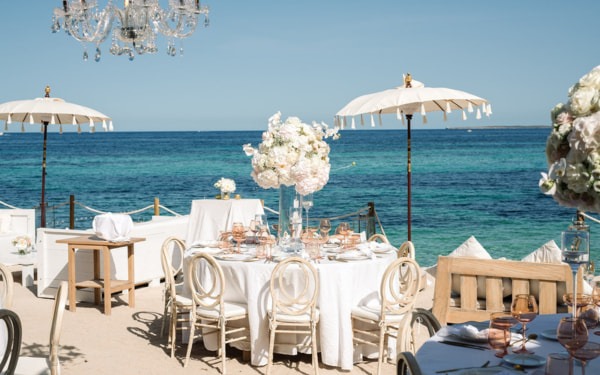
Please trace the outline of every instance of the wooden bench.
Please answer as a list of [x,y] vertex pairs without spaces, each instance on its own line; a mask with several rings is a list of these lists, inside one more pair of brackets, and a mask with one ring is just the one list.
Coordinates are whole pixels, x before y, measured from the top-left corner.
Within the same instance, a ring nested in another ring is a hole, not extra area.
[[[433,313],[443,326],[449,323],[460,323],[468,321],[481,321],[488,320],[491,313],[497,311],[509,311],[510,301],[508,307],[503,292],[503,279],[509,279],[513,282],[511,295],[524,294],[529,294],[531,289],[531,281],[537,280],[539,284],[538,306],[540,314],[550,314],[557,313],[557,305],[563,302],[557,300],[557,289],[562,282],[565,291],[571,290],[573,277],[570,267],[566,264],[535,263],[509,260],[499,260],[459,257],[438,256],[436,282],[434,292]],[[452,306],[452,279],[454,274],[460,277],[460,301],[459,306]],[[478,278],[484,278],[485,292],[485,301],[478,300],[477,290]]]

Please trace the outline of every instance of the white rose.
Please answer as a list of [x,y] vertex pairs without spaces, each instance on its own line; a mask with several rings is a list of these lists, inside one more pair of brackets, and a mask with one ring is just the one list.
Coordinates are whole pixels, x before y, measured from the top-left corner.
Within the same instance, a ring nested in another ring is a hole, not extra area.
[[576,164],[567,165],[565,177],[569,189],[576,193],[582,193],[588,190],[590,183],[590,175],[583,164],[578,163]]
[[580,87],[572,93],[571,98],[570,106],[573,113],[577,116],[585,116],[589,114],[594,106],[597,104],[598,98],[596,97],[597,93],[596,89],[589,87]]
[[600,66],[597,66],[579,80],[579,85],[582,86],[592,87],[593,88],[600,89]]

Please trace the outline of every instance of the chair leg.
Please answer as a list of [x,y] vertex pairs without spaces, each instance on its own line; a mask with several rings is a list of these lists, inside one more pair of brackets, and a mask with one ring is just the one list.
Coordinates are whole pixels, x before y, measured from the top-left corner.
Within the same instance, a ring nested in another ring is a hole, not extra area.
[[175,347],[176,343],[176,329],[178,313],[176,304],[173,303],[171,306],[169,332],[169,340],[171,347],[171,358],[175,357],[174,356]]
[[276,324],[272,323],[270,323],[270,338],[269,343],[268,362],[266,371],[266,375],[270,375],[273,359],[275,336]]
[[384,345],[385,341],[385,336],[386,328],[385,324],[382,324],[380,328],[379,339],[379,353],[378,360],[377,375],[381,375],[381,369],[383,361],[383,359],[385,351]]
[[315,375],[319,375],[319,365],[318,360],[317,343],[316,324],[311,324],[311,332],[312,354],[312,362],[314,369],[314,371]]
[[192,321],[191,324],[189,336],[188,343],[184,365],[184,367],[186,367],[189,361],[190,356],[194,338],[195,330],[195,321]]
[[163,337],[164,335],[165,325],[167,318],[168,320],[169,301],[167,294],[168,293],[165,293],[164,298],[165,298],[165,302],[163,316],[161,327],[160,336]]
[[223,321],[220,328],[220,350],[222,358],[222,374],[225,375],[226,373],[226,342],[226,322],[224,319]]

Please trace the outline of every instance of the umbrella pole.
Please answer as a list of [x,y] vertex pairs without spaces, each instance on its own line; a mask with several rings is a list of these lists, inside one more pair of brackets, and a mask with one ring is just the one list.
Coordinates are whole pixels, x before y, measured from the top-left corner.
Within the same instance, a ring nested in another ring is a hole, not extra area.
[[408,235],[407,237],[408,241],[412,241],[411,232],[411,126],[412,114],[406,114],[407,124],[407,217],[407,229]]
[[47,132],[48,122],[44,121],[43,123],[43,149],[42,172],[42,176],[41,199],[40,207],[41,211],[41,215],[40,221],[41,227],[46,227],[45,190],[46,165],[47,136]]

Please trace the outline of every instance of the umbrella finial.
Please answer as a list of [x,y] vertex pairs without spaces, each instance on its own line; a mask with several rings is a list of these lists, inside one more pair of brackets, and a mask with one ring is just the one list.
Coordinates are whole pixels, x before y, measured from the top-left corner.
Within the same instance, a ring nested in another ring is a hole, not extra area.
[[49,85],[48,84],[45,88],[45,97],[48,98],[50,97],[50,92],[51,90]]
[[405,87],[407,88],[411,88],[412,86],[411,84],[412,78],[410,73],[407,73],[404,79]]

